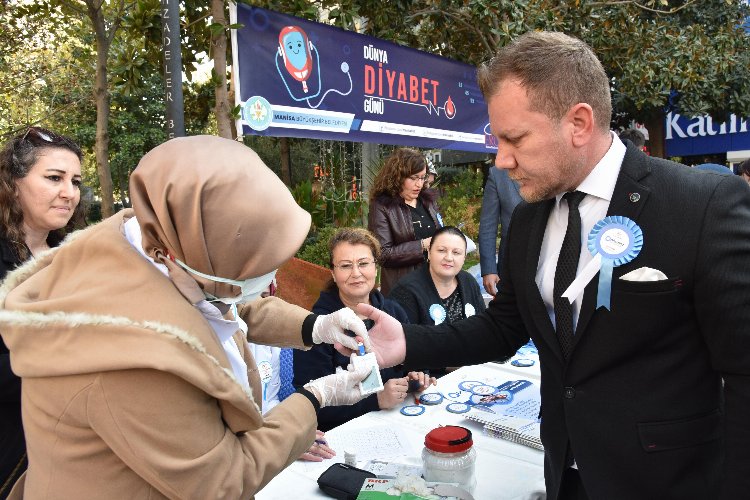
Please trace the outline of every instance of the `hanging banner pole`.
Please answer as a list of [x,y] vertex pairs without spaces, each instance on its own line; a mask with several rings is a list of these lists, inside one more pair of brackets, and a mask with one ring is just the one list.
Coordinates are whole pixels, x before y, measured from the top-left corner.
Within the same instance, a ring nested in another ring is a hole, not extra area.
[[179,15],[179,5],[178,0],[161,0],[161,5],[163,36],[163,51],[166,111],[166,130],[168,139],[185,136],[183,95],[182,86],[182,72]]

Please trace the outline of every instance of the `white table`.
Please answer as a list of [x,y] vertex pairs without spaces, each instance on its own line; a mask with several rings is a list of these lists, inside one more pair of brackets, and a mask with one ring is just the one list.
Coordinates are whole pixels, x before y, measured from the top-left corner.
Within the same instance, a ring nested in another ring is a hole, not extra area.
[[[400,431],[414,450],[410,455],[391,460],[396,462],[421,464],[421,453],[426,433],[440,425],[461,425],[472,431],[477,457],[476,473],[477,485],[474,494],[476,500],[540,498],[528,495],[544,490],[543,473],[543,452],[529,447],[484,435],[480,424],[466,419],[463,415],[450,413],[445,410],[445,404],[426,407],[426,411],[422,415],[409,417],[400,413],[400,407],[389,410],[371,412],[327,432],[329,439],[357,429],[369,429],[385,425]],[[260,500],[286,500],[292,498],[329,498],[320,491],[317,484],[317,477],[334,462],[344,462],[344,449],[336,449],[337,457],[318,463],[297,461],[284,470],[255,496]],[[463,367],[445,376],[439,380],[437,389],[455,387],[461,380],[510,380],[527,379],[539,385],[540,376],[538,362],[532,367],[513,367],[510,363],[500,364],[492,363]],[[364,466],[365,460],[358,460],[358,466]],[[407,400],[405,404],[413,404],[413,400]]]

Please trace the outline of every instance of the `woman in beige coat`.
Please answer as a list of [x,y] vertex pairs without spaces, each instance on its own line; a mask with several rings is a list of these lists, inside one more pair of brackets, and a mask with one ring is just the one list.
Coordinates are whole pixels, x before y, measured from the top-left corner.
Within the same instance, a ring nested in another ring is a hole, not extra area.
[[356,385],[366,374],[350,371],[313,381],[262,417],[259,408],[259,376],[246,342],[306,348],[314,342],[342,342],[354,347],[344,328],[366,335],[363,324],[353,315],[317,316],[272,297],[250,303],[268,285],[276,268],[293,255],[307,234],[311,217],[294,203],[288,190],[251,150],[238,143],[214,137],[194,137],[171,140],[145,155],[130,180],[134,210],[126,210],[82,232],[10,274],[0,291],[0,330],[11,353],[12,369],[23,379],[22,404],[30,467],[11,492],[11,498],[142,499],[249,498],[309,447],[315,438],[316,412],[322,406],[353,403],[360,398]]

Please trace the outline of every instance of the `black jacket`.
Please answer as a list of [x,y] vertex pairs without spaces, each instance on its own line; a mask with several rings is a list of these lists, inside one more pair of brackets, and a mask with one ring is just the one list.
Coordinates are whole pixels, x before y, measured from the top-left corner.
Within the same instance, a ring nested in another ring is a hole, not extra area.
[[[6,498],[18,477],[23,473],[26,468],[25,443],[21,415],[21,379],[11,371],[9,350],[0,336],[0,499]],[[4,279],[8,272],[19,266],[22,262],[6,238],[0,238],[0,279]]]
[[[392,289],[388,298],[396,301],[404,308],[411,324],[434,325],[435,321],[429,314],[430,305],[442,303],[429,272],[429,263],[425,263],[423,266],[400,279]],[[464,315],[467,317],[485,310],[485,304],[478,283],[468,272],[461,270],[456,277],[464,308]],[[474,311],[472,314],[466,314],[468,304]]]
[[[390,293],[388,298],[395,301],[404,308],[411,324],[428,325],[435,325],[435,320],[429,315],[430,306],[442,303],[429,271],[429,262],[426,262],[419,268],[400,279]],[[464,318],[480,313],[485,310],[485,304],[478,284],[468,272],[462,270],[457,274],[458,286],[463,304]],[[432,364],[423,367],[423,371],[428,371],[431,375],[439,377],[446,374],[446,367]]]
[[[419,267],[424,261],[424,255],[421,243],[416,238],[409,208],[400,196],[394,197],[383,195],[376,198],[370,205],[368,219],[368,228],[380,242],[382,249],[380,260],[381,266],[381,291],[387,295],[399,279]],[[432,190],[423,190],[420,194],[418,200],[428,211],[436,227],[440,227],[435,201],[436,193]]]
[[[540,250],[553,200],[518,205],[511,222],[501,277],[503,287],[484,313],[451,325],[432,327],[406,325],[406,366],[421,366],[429,359],[448,364],[473,364],[512,354],[531,337],[538,348],[541,368],[542,438],[545,449],[545,474],[548,498],[557,498],[563,473],[574,456],[588,498],[610,500],[648,498],[692,500],[746,498],[750,489],[750,282],[750,187],[737,177],[704,172],[648,156],[629,145],[606,215],[629,217],[643,231],[643,246],[637,258],[613,269],[610,309],[596,308],[598,275],[586,286],[571,355],[565,360],[535,279]],[[660,270],[668,279],[648,282],[626,281],[619,277],[642,267]]]
[[[311,380],[335,373],[337,366],[346,369],[350,361],[348,357],[342,355],[329,344],[315,344],[309,351],[293,350],[293,368],[294,372],[293,385],[297,388],[302,386]],[[325,431],[372,411],[379,410],[377,399],[377,394],[371,394],[357,403],[349,406],[326,407],[321,409],[318,416],[318,429]],[[370,301],[373,306],[387,313],[403,323],[408,323],[408,317],[401,307],[393,301],[386,299],[378,290],[373,290],[370,294]],[[318,314],[330,314],[345,307],[340,298],[337,291],[322,291],[317,302],[313,305],[312,312]],[[406,372],[399,368],[387,368],[380,371],[383,383],[391,379],[405,376]]]

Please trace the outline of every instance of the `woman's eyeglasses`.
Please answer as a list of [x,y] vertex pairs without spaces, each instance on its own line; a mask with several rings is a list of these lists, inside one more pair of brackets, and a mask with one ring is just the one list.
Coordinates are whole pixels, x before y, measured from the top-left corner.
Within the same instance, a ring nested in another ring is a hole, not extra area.
[[411,181],[416,182],[420,182],[420,181],[424,183],[428,178],[428,176],[427,175],[423,176],[413,175],[409,177],[408,177]]
[[375,266],[375,261],[361,261],[354,263],[350,262],[346,262],[342,264],[334,265],[334,268],[338,269],[345,273],[349,273],[353,272],[355,265],[360,272],[365,271],[370,269]]

